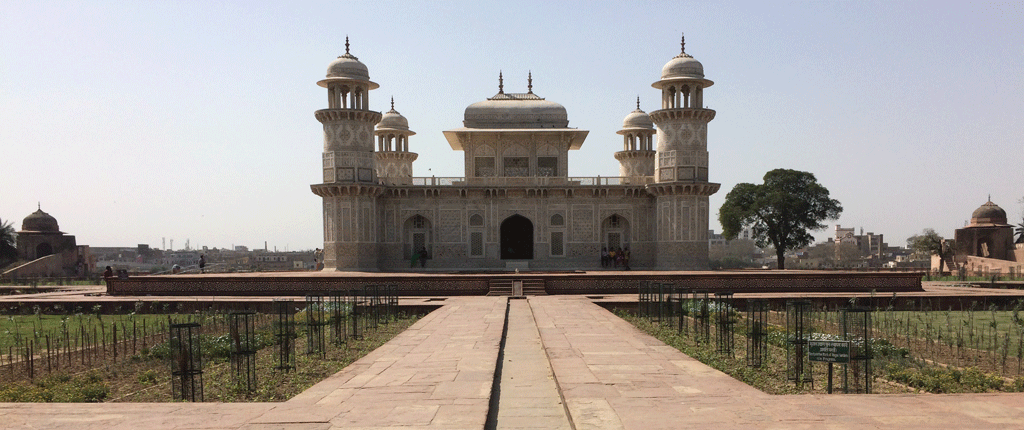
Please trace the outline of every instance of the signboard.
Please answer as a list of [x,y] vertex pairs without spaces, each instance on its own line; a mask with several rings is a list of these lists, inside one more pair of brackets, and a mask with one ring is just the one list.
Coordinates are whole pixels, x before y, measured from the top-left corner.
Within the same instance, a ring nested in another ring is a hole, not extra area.
[[850,363],[850,341],[812,340],[808,342],[808,359],[812,361],[834,363]]

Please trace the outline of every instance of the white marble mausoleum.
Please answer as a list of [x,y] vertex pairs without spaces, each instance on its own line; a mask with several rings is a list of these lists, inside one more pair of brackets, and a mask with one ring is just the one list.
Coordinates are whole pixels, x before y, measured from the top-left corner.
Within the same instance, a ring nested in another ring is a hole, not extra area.
[[409,121],[393,108],[384,114],[369,109],[369,92],[380,87],[370,79],[367,67],[351,54],[346,40],[346,53],[330,63],[325,78],[316,84],[327,89],[328,107],[314,112],[324,129],[323,183],[311,185],[313,193],[323,198],[324,242],[324,270],[388,271],[409,268],[413,255],[426,250],[426,268],[474,270],[533,269],[600,269],[602,248],[629,250],[631,268],[665,270],[708,269],[709,198],[721,186],[708,180],[707,126],[716,111],[704,108],[703,91],[714,83],[705,78],[702,64],[682,50],[666,63],[653,87],[661,92],[661,107],[648,114],[638,108],[625,117],[621,131],[624,147],[613,155],[620,163],[618,176],[572,177],[567,152],[581,148],[589,132],[569,126],[567,109],[532,92],[532,77],[525,93],[505,92],[500,75],[498,93],[465,109],[462,126],[442,132],[453,150],[463,152],[465,177],[415,177],[412,166],[418,155],[411,151]]

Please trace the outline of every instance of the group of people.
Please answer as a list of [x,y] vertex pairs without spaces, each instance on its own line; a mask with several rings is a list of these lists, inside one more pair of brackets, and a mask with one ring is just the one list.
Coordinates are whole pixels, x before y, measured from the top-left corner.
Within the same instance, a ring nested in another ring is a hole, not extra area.
[[417,251],[411,256],[410,267],[413,268],[417,265],[417,261],[422,269],[425,267],[426,261],[429,257],[429,255],[425,247]]
[[624,270],[630,270],[629,264],[630,256],[630,251],[628,247],[625,248],[617,247],[610,250],[606,247],[602,247],[601,252],[601,264],[602,268],[607,268],[612,267],[617,268],[621,266]]

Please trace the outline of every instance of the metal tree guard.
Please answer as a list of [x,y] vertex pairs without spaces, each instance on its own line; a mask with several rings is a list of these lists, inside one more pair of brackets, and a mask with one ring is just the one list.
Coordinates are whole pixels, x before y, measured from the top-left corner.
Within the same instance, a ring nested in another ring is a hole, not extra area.
[[307,344],[306,351],[307,355],[318,354],[322,357],[326,357],[325,333],[328,322],[325,316],[325,305],[324,296],[320,295],[307,295],[305,304]]
[[678,334],[683,335],[689,335],[689,318],[691,311],[691,303],[689,299],[689,291],[683,288],[679,287],[675,289],[675,299],[677,304],[674,306],[678,319]]
[[348,293],[340,291],[332,291],[329,295],[330,323],[333,333],[333,340],[336,346],[347,343],[348,337],[348,319],[351,314],[351,306]]
[[251,392],[256,389],[256,356],[257,348],[255,336],[255,325],[256,313],[252,311],[238,311],[229,314],[230,321],[229,334],[232,342],[231,363],[236,382],[240,387],[244,387],[246,391]]
[[365,328],[369,330],[376,330],[378,326],[379,310],[379,294],[377,285],[371,285],[364,288],[364,298],[366,323]]
[[747,328],[747,356],[746,358],[747,366],[758,368],[767,364],[768,357],[767,332],[767,319],[768,301],[763,299],[748,299],[747,306],[747,316],[746,320]]
[[289,299],[274,299],[275,314],[274,327],[274,334],[278,345],[277,352],[278,352],[276,369],[287,372],[295,368],[294,354],[295,344],[294,340],[296,336],[295,331],[295,325],[293,309],[293,300]]
[[398,289],[396,285],[389,285],[384,287],[385,324],[397,319],[398,309],[398,297],[397,293]]
[[640,281],[638,288],[638,317],[643,318],[650,318],[650,311],[649,307],[650,297],[650,281]]
[[873,335],[872,330],[871,318],[872,312],[870,308],[852,308],[843,310],[842,315],[843,335],[845,340],[850,341],[850,361],[844,372],[844,392],[871,394],[872,370],[871,362],[873,357],[871,341]]
[[171,381],[172,391],[172,396],[175,400],[192,401],[203,401],[203,377],[201,347],[199,336],[200,325],[195,323],[170,324],[169,343],[171,350],[170,361],[172,377]]
[[787,377],[799,387],[805,382],[809,382],[813,385],[810,362],[807,355],[808,338],[806,315],[809,311],[811,303],[807,301],[789,301],[787,305],[786,319],[787,331]]
[[705,291],[694,291],[692,295],[692,302],[696,307],[694,317],[694,338],[696,343],[710,344],[710,314],[709,293]]
[[735,324],[732,305],[733,293],[729,292],[716,292],[715,297],[717,307],[716,311],[717,315],[716,321],[717,333],[717,353],[733,356],[734,337],[734,333],[733,329]]
[[365,298],[361,292],[365,292],[365,288],[363,289],[354,289],[350,291],[350,301],[351,307],[349,319],[351,320],[351,339],[358,340],[363,338],[363,333],[365,330],[365,308],[364,304]]

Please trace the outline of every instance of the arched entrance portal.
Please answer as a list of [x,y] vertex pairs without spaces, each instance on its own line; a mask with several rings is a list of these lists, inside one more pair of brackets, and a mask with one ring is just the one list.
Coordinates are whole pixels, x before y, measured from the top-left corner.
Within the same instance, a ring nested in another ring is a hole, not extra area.
[[36,258],[41,258],[53,254],[52,246],[48,243],[44,242],[39,244],[36,248]]
[[530,220],[520,215],[514,215],[501,222],[500,232],[501,259],[533,259],[533,225]]

